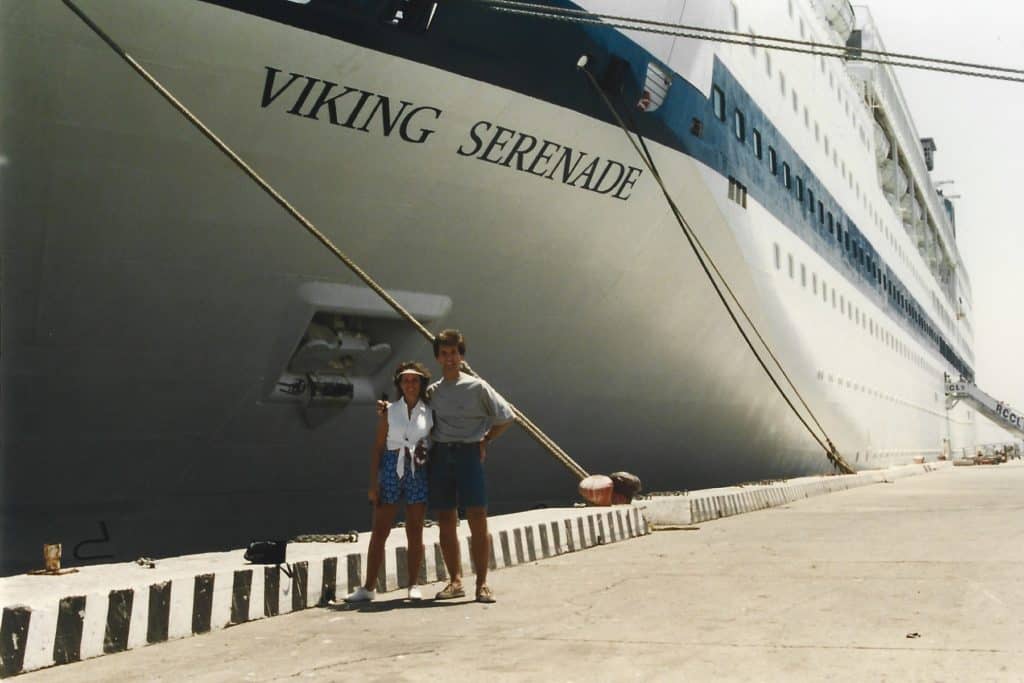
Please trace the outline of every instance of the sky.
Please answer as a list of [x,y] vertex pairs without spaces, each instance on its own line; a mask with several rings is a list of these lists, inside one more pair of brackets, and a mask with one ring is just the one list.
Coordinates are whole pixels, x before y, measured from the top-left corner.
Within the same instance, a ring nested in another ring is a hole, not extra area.
[[[920,136],[934,138],[937,146],[933,179],[956,181],[943,187],[945,193],[962,195],[956,202],[958,247],[970,276],[974,296],[975,376],[980,389],[1020,410],[1024,410],[1024,282],[1024,211],[1021,207],[1024,176],[1024,84],[897,68],[897,75]],[[974,0],[968,3],[945,0],[861,0],[852,4],[868,6],[889,51],[1024,69],[1024,4],[996,0]]]

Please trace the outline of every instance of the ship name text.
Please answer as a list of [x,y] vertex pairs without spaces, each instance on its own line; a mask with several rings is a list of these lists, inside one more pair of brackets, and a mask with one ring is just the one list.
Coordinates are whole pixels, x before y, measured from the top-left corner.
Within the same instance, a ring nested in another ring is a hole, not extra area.
[[[267,109],[276,102],[287,114],[355,131],[399,139],[407,143],[424,144],[436,133],[444,113],[442,109],[302,74],[265,66],[266,71],[260,102],[261,109]],[[643,171],[634,166],[484,120],[480,120],[470,126],[455,152],[459,156],[484,162],[623,201],[629,199]]]
[[388,137],[397,129],[400,138],[408,143],[422,144],[437,130],[426,127],[442,118],[442,111],[438,108],[400,100],[397,105],[390,97],[292,72],[275,86],[280,70],[268,66],[261,102],[261,107],[266,108],[289,90],[295,96],[286,113],[315,120],[325,115],[330,124],[363,132],[376,131]]
[[625,165],[612,159],[607,159],[551,141],[482,120],[474,124],[468,132],[470,139],[458,148],[457,154],[552,180],[556,179],[564,184],[627,201],[642,172],[640,168]]

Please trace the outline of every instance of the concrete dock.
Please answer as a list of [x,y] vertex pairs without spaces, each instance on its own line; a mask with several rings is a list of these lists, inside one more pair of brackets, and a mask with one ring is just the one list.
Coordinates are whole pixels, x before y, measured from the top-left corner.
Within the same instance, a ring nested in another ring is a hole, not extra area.
[[667,531],[521,565],[491,576],[498,603],[484,606],[470,601],[406,603],[403,590],[385,594],[362,607],[326,606],[15,677],[27,681],[187,680],[222,681],[306,678],[325,680],[473,680],[486,679],[557,680],[1024,680],[1024,464],[1016,462],[995,466],[952,468],[814,497],[695,525],[695,529]]

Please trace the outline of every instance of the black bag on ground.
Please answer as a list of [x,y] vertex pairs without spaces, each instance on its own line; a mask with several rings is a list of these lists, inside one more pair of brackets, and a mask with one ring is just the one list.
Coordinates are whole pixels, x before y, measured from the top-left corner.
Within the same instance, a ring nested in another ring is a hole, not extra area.
[[266,540],[264,541],[254,541],[250,542],[245,552],[244,559],[255,564],[284,564],[286,561],[286,553],[287,541]]

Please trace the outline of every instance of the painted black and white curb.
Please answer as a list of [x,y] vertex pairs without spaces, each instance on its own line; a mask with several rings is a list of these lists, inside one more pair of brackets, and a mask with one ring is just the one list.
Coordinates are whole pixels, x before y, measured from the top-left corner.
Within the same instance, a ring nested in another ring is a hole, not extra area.
[[929,472],[952,466],[950,462],[908,465],[882,470],[867,471],[851,475],[806,478],[768,483],[692,492],[678,495],[659,495],[643,499],[640,503],[644,506],[646,518],[653,528],[701,523],[727,517],[784,505],[808,498]]
[[[0,627],[0,677],[145,646],[307,608],[326,605],[362,584],[365,541],[357,552],[336,555],[338,544],[310,544],[301,560],[289,545],[292,573],[290,579],[275,566],[241,564],[241,552],[219,555],[238,559],[210,563],[209,571],[194,571],[162,580],[117,583],[113,569],[105,587],[101,570],[92,572],[101,579],[81,594],[50,594],[27,604],[4,605]],[[644,535],[651,532],[639,506],[620,507],[543,510],[491,518],[490,570],[501,569]],[[405,545],[389,546],[377,588],[385,592],[409,586]],[[428,544],[418,583],[426,583],[448,579],[437,541]],[[468,536],[460,538],[465,574],[471,572]],[[122,573],[124,565],[106,565]],[[50,577],[30,577],[36,581],[47,581]],[[425,542],[437,536],[425,533]]]

